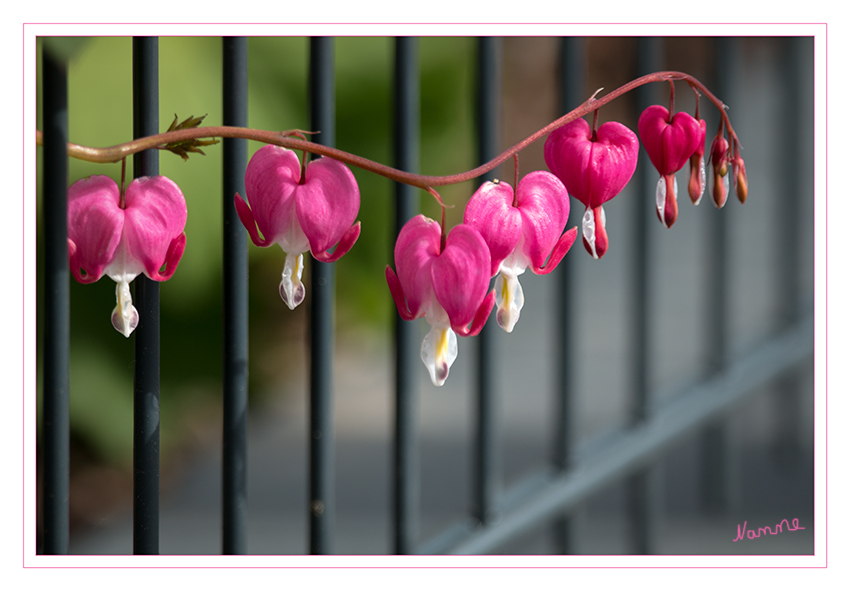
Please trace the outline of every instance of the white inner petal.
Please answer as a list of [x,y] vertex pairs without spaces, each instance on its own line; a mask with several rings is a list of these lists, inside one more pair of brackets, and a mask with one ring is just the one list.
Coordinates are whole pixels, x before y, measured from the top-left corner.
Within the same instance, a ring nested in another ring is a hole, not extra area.
[[497,322],[506,332],[511,333],[520,315],[520,312],[524,304],[524,297],[522,288],[518,280],[517,274],[502,269],[496,278],[495,285],[495,290],[497,309]]
[[[659,216],[662,221],[665,219],[664,214],[666,198],[666,186],[665,177],[661,176],[658,182],[656,190],[656,205]],[[677,200],[678,186],[675,175],[673,178],[674,200]]]
[[699,192],[699,197],[695,204],[698,205],[701,200],[704,193],[707,181],[706,180],[706,171],[704,158],[701,155],[699,162],[699,181],[700,185]]
[[666,184],[664,176],[660,177],[656,187],[656,205],[658,213],[663,221],[664,208],[666,199]]
[[145,271],[144,266],[141,262],[130,255],[126,242],[126,237],[123,235],[111,261],[104,270],[104,274],[117,283],[124,282],[129,283],[137,276]]
[[[582,218],[582,235],[589,248],[594,259],[598,259],[595,245],[596,223],[593,210],[591,208],[587,208]],[[606,226],[606,217],[604,209],[601,205],[599,208],[600,215],[599,215],[602,226],[604,229]]]
[[305,288],[301,280],[304,266],[303,259],[303,253],[295,255],[291,253],[287,253],[282,274],[282,280],[279,287],[281,297],[290,310],[294,310],[299,304],[303,302],[305,295]]
[[126,337],[130,335],[138,325],[139,320],[139,316],[138,312],[132,303],[132,299],[128,281],[121,280],[116,285],[116,296],[117,304],[110,318],[115,329]]
[[298,221],[295,209],[295,205],[293,202],[288,225],[277,235],[276,240],[285,253],[297,252],[300,253],[307,252],[310,248],[309,241],[303,231]]
[[428,370],[433,384],[438,387],[443,385],[448,376],[450,367],[457,357],[458,351],[457,336],[450,327],[432,326],[422,343],[421,356],[423,362]]
[[585,241],[591,250],[594,258],[599,258],[596,256],[595,243],[595,222],[592,209],[588,207],[585,211],[582,218],[582,234]]

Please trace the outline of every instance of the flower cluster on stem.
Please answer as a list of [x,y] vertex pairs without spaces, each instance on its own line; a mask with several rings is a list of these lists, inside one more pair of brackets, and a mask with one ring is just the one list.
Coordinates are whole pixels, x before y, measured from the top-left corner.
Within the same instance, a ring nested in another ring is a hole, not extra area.
[[[713,176],[712,199],[718,208],[728,200],[730,166],[735,191],[742,204],[747,199],[748,183],[741,147],[723,104],[694,77],[680,72],[658,72],[637,79],[598,99],[596,95],[487,163],[464,173],[439,177],[410,174],[340,150],[307,141],[302,131],[276,132],[230,127],[199,128],[202,117],[173,123],[168,132],[102,150],[69,144],[69,155],[94,162],[116,162],[149,147],[173,151],[185,159],[214,142],[202,138],[239,137],[268,143],[254,154],[246,169],[244,197],[236,193],[233,206],[255,245],[265,248],[277,243],[286,254],[278,293],[291,310],[305,300],[304,253],[323,263],[337,261],[352,249],[360,234],[360,191],[349,165],[429,191],[444,209],[440,223],[417,215],[402,228],[394,248],[395,271],[387,265],[385,277],[400,317],[408,321],[423,317],[431,327],[420,354],[434,385],[443,385],[457,356],[457,335],[472,336],[481,330],[495,306],[497,323],[508,333],[514,329],[526,300],[518,278],[529,268],[541,276],[554,270],[573,245],[579,229],[566,229],[572,195],[584,206],[581,231],[583,246],[594,259],[601,259],[610,248],[603,205],[622,192],[634,174],[641,142],[660,176],[655,195],[655,210],[664,227],[672,227],[678,216],[676,173],[690,162],[688,190],[691,201],[698,205],[706,188],[705,155],[706,122],[699,117],[699,100],[702,95],[719,109],[721,120],[709,152]],[[130,296],[129,282],[142,272],[159,282],[172,276],[185,248],[186,203],[178,186],[165,177],[135,179],[125,190],[107,177],[96,176],[76,182],[69,190],[69,264],[76,280],[90,284],[106,274],[116,282],[117,305],[111,318],[117,330],[128,337],[139,321]],[[512,184],[496,180],[482,184],[467,203],[462,224],[445,231],[445,207],[434,187],[463,182],[483,175],[545,136],[544,157],[550,171],[533,171]],[[669,107],[650,105],[639,117],[637,134],[617,121],[598,125],[599,108],[640,85],[667,80],[671,90]],[[696,116],[674,110],[674,80],[686,81],[697,95]],[[593,114],[592,125],[581,117]],[[301,162],[294,149],[305,152]],[[308,162],[308,153],[318,157]]]

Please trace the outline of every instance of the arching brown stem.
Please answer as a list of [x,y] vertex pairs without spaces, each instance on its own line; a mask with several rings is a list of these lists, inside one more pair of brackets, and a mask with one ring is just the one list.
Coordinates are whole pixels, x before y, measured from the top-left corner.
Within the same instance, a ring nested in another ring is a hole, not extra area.
[[[711,93],[705,85],[691,75],[675,71],[661,71],[638,78],[597,99],[595,95],[568,113],[509,148],[490,161],[474,169],[462,173],[445,176],[430,176],[408,173],[341,150],[325,146],[291,136],[299,130],[281,132],[226,126],[201,127],[177,130],[143,138],[107,148],[94,148],[68,143],[68,156],[95,163],[113,163],[147,149],[161,149],[171,143],[204,138],[242,138],[280,146],[294,150],[302,150],[315,154],[332,158],[395,181],[424,189],[431,187],[451,185],[474,179],[494,169],[533,143],[544,137],[554,130],[601,107],[628,92],[645,84],[662,81],[685,81],[693,88],[697,89],[718,108],[733,146],[739,145],[725,109],[725,105]],[[37,130],[37,144],[42,145],[42,132]]]

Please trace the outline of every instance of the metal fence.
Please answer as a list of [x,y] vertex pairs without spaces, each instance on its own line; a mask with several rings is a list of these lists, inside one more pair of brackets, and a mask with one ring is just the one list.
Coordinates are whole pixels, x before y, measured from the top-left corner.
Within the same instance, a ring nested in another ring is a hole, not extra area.
[[[735,452],[728,440],[728,418],[748,399],[772,384],[771,404],[777,409],[783,438],[802,448],[799,408],[811,402],[812,384],[807,382],[813,351],[813,315],[808,236],[798,228],[811,206],[811,161],[800,157],[811,138],[809,105],[799,103],[812,85],[811,38],[776,39],[767,55],[747,55],[746,39],[711,39],[705,44],[717,69],[709,84],[721,98],[736,96],[735,116],[744,143],[770,147],[775,167],[748,162],[752,200],[774,200],[770,233],[742,227],[753,220],[734,221],[748,206],[687,213],[707,216],[704,246],[678,268],[694,268],[702,286],[699,335],[680,334],[675,315],[658,314],[658,251],[653,249],[654,216],[648,206],[619,221],[624,254],[618,280],[628,294],[622,305],[622,359],[611,365],[626,386],[622,426],[580,442],[577,406],[597,393],[575,377],[582,372],[581,350],[589,340],[575,328],[585,322],[575,302],[578,289],[593,291],[595,276],[575,260],[585,253],[571,252],[550,280],[556,287],[549,318],[553,340],[550,348],[551,423],[536,427],[551,435],[548,465],[506,487],[500,468],[500,398],[506,394],[498,379],[501,360],[491,321],[476,340],[475,390],[469,515],[425,540],[420,528],[420,472],[418,324],[397,320],[393,337],[395,402],[392,483],[393,553],[473,554],[497,551],[536,528],[551,527],[558,553],[579,553],[572,514],[613,483],[626,483],[628,546],[633,553],[651,553],[657,501],[653,470],[680,442],[697,439],[700,451],[698,488],[704,511],[728,509],[736,485]],[[43,386],[41,456],[43,480],[40,552],[52,555],[69,552],[69,314],[66,197],[67,186],[67,82],[65,64],[43,55],[44,167],[44,251]],[[247,140],[224,139],[223,359],[222,554],[242,554],[247,549],[248,336],[247,239],[233,206],[233,193],[244,193]],[[309,310],[309,506],[309,553],[332,553],[336,504],[334,418],[334,265],[312,261]],[[159,284],[142,276],[136,279],[134,299],[141,319],[134,336],[133,553],[159,553]],[[416,172],[419,160],[420,112],[417,38],[396,38],[395,43],[393,144],[395,168]],[[480,38],[478,42],[478,156],[483,163],[503,148],[499,135],[504,39]],[[750,261],[769,275],[769,323],[746,336],[744,345],[733,340],[736,298],[761,298],[737,283],[745,273],[737,263],[752,246],[747,240],[771,241],[768,260]],[[781,121],[781,139],[756,140],[757,131],[740,119],[758,106],[744,107],[747,59],[766,60],[772,69],[782,62],[784,89],[769,108],[774,121]],[[312,128],[323,130],[317,141],[335,144],[334,38],[311,38],[309,84]],[[133,136],[158,134],[158,39],[133,39]],[[222,39],[224,125],[247,126],[247,38]],[[587,39],[560,39],[561,112],[568,111],[586,99]],[[696,339],[700,361],[676,387],[659,388],[651,372],[666,363],[665,347],[677,348],[677,340]],[[637,39],[633,77],[666,68],[662,39]],[[416,213],[417,191],[399,183],[395,196],[395,232]],[[643,156],[630,190],[650,194],[656,177]],[[135,176],[158,174],[158,153],[150,150],[134,156]],[[634,98],[634,113],[659,100],[652,87],[643,87]],[[664,321],[677,337],[660,345],[653,338]],[[771,196],[759,192],[757,180],[778,173]]]

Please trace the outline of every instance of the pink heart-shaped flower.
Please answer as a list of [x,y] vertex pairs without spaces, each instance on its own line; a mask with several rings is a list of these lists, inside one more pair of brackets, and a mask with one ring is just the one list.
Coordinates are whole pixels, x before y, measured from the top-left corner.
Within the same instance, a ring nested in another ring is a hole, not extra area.
[[639,135],[652,162],[661,175],[656,191],[656,211],[660,221],[668,228],[674,224],[678,214],[676,173],[697,151],[704,142],[705,132],[700,123],[687,113],[679,112],[671,117],[667,108],[659,105],[653,105],[644,110],[639,119],[638,127]]
[[569,217],[569,201],[567,191],[557,177],[545,171],[534,171],[520,180],[514,205],[514,191],[507,182],[485,182],[468,201],[464,214],[464,223],[473,226],[481,234],[488,246],[491,258],[491,275],[496,275],[501,264],[510,257],[510,266],[520,274],[529,266],[535,274],[544,274],[553,271],[573,242],[567,235],[561,235]]
[[601,258],[607,252],[608,238],[605,226],[605,217],[602,205],[620,193],[628,183],[636,170],[639,142],[634,132],[618,122],[607,122],[600,126],[594,135],[589,124],[583,119],[577,119],[552,132],[547,139],[544,149],[544,158],[550,170],[562,180],[568,192],[586,206],[582,221],[582,237],[586,250],[595,258]]
[[[163,176],[137,178],[130,183],[125,192],[125,208],[120,208],[120,191],[116,182],[108,176],[96,175],[76,182],[68,190],[68,229],[70,268],[75,278],[83,284],[96,281],[105,274],[112,276],[128,275],[130,280],[143,271],[151,279],[159,281],[167,280],[172,276],[185,248],[184,230],[187,217],[187,207],[181,191],[174,182]],[[164,265],[165,271],[159,272]]]
[[123,208],[118,185],[109,177],[96,175],[76,182],[68,190],[68,233],[69,263],[72,274],[80,283],[93,283],[106,274],[117,283],[116,290],[117,305],[112,314],[112,325],[127,338],[139,323],[139,314],[133,305],[129,283],[142,272],[155,281],[165,281],[173,275],[185,249],[186,239],[184,232],[187,215],[185,200],[178,186],[165,176],[141,177],[132,181],[125,191]]
[[424,316],[431,328],[422,345],[421,357],[435,386],[442,386],[458,353],[456,332],[463,336],[471,336],[480,333],[494,305],[495,293],[487,293],[490,277],[490,257],[487,245],[477,230],[471,226],[463,224],[452,229],[445,240],[445,245],[441,248],[441,225],[419,214],[406,223],[399,234],[395,247],[394,258],[398,275],[387,265],[386,279],[395,304],[402,319],[411,320]]
[[577,119],[551,132],[544,145],[544,158],[548,167],[564,184],[569,194],[576,198],[588,208],[596,208],[619,194],[628,183],[636,170],[639,143],[636,135],[624,125],[613,121],[605,123],[598,128],[594,140],[590,125],[583,119]]
[[[493,297],[485,298],[489,284],[490,255],[486,243],[476,228],[463,224],[455,227],[448,233],[444,249],[440,250],[441,231],[438,223],[419,214],[404,225],[397,240],[394,253],[397,275],[388,266],[386,272],[388,284],[401,317],[410,320],[425,316],[431,323],[446,320],[449,326],[464,336],[476,334],[480,331],[493,304]],[[489,302],[489,309],[482,315]],[[472,322],[472,328],[466,328]]]
[[[315,159],[307,165],[302,179],[300,163],[294,152],[278,146],[268,145],[255,152],[248,165],[245,178],[247,204],[238,193],[233,200],[237,213],[256,246],[265,247],[278,243],[286,254],[279,293],[289,308],[293,309],[303,301],[306,291],[300,280],[304,268],[303,253],[310,251],[314,258],[322,262],[335,262],[351,249],[360,235],[360,223],[354,223],[360,207],[359,187],[353,174],[344,163],[328,158]],[[328,251],[336,245],[332,253]]]
[[659,105],[652,105],[643,111],[638,121],[638,132],[651,161],[662,176],[673,174],[682,168],[699,147],[700,142],[704,141],[705,133],[699,122],[689,114],[681,112],[676,113],[671,119],[668,109]]
[[[237,212],[255,244],[263,248],[277,242],[286,253],[302,253],[310,250],[316,259],[326,262],[336,261],[351,248],[359,235],[360,225],[354,223],[360,207],[359,189],[354,175],[344,163],[328,158],[315,159],[307,165],[302,183],[300,163],[294,151],[268,144],[254,154],[246,170],[246,191],[247,203],[238,195],[234,198]],[[326,251],[339,243],[333,255]]]

